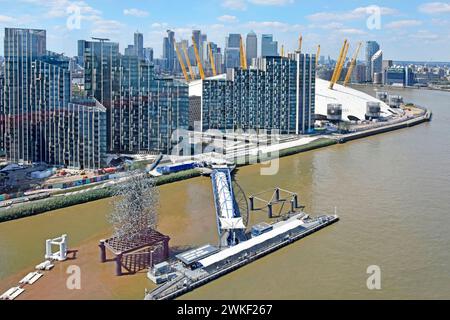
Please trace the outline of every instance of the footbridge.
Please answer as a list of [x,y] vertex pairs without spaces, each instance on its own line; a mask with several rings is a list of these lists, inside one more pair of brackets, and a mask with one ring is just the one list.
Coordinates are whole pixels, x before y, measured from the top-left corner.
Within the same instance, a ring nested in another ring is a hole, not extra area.
[[217,224],[220,242],[220,246],[225,247],[231,247],[238,244],[243,241],[247,240],[245,234],[246,226],[236,199],[232,181],[230,169],[226,166],[222,166],[218,167],[214,167],[211,176],[217,220]]

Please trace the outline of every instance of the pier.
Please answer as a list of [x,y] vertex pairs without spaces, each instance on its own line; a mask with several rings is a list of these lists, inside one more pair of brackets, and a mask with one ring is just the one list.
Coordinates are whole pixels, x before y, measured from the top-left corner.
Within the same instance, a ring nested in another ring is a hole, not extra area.
[[343,135],[336,137],[331,137],[334,139],[340,144],[359,139],[379,134],[393,131],[406,128],[412,127],[431,120],[432,116],[432,112],[428,110],[425,110],[424,115],[420,116],[404,121],[392,124],[387,125],[383,125],[379,127],[358,132]]
[[[148,271],[148,278],[161,286],[144,296],[146,300],[166,300],[175,298],[254,261],[283,247],[288,245],[338,221],[339,217],[335,215],[324,215],[314,218],[303,212],[304,207],[298,205],[298,194],[276,187],[269,201],[258,197],[269,192],[263,192],[250,197],[251,211],[258,210],[255,206],[255,201],[264,202],[269,208],[269,217],[273,219],[271,206],[275,203],[284,203],[290,199],[291,209],[287,215],[282,215],[276,223],[270,224],[265,223],[253,226],[251,233],[246,233],[247,227],[242,215],[244,210],[248,210],[248,206],[242,209],[238,205],[230,171],[227,166],[218,166],[213,168],[211,175],[212,188],[214,199],[219,239],[219,246],[206,245],[177,255],[173,261],[155,266]],[[282,198],[281,193],[286,194],[286,199]]]
[[330,216],[323,216],[313,219],[301,214],[292,217],[288,220],[279,222],[273,225],[273,230],[258,237],[253,238],[241,244],[231,248],[223,250],[218,253],[198,261],[199,269],[188,268],[180,263],[174,263],[173,266],[177,273],[177,277],[171,281],[159,287],[153,291],[145,295],[145,300],[167,300],[174,299],[231,272],[267,255],[299,240],[339,221],[338,215]]

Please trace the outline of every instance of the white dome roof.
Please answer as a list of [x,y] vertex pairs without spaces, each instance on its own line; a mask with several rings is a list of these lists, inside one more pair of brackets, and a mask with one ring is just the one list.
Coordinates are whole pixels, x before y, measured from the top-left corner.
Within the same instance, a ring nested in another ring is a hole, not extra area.
[[320,115],[327,116],[327,105],[334,103],[342,104],[343,113],[342,116],[342,120],[348,121],[348,116],[354,116],[361,120],[365,119],[365,116],[367,108],[367,102],[379,102],[381,107],[381,116],[391,116],[395,111],[390,112],[387,104],[367,94],[357,90],[337,84],[334,85],[334,89],[329,89],[330,82],[328,81],[317,78],[316,81],[316,94],[315,113]]

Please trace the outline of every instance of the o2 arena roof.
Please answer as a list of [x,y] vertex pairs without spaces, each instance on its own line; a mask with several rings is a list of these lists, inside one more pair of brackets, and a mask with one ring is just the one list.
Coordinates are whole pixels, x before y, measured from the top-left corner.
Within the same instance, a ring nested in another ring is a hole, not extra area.
[[349,116],[353,116],[361,120],[365,119],[365,115],[367,110],[367,102],[379,102],[381,107],[381,116],[387,117],[397,113],[385,103],[367,94],[357,90],[337,84],[334,85],[334,89],[329,89],[330,82],[322,79],[316,78],[316,101],[315,112],[316,114],[326,116],[327,114],[327,104],[337,103],[342,105],[342,119],[347,121]]

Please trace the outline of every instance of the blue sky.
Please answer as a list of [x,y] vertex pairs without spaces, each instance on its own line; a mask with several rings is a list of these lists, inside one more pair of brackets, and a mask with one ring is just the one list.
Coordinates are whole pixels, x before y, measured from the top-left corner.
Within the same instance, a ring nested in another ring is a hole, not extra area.
[[[337,56],[340,46],[345,38],[349,39],[354,49],[358,41],[375,40],[381,44],[386,59],[405,60],[450,61],[450,2],[415,0],[403,1],[366,1],[344,0],[340,1],[306,0],[131,0],[124,1],[100,0],[72,1],[68,0],[0,0],[0,27],[23,27],[47,29],[48,49],[70,55],[76,54],[76,39],[88,39],[92,36],[105,37],[120,43],[121,49],[133,41],[133,32],[138,30],[144,33],[145,46],[154,47],[156,56],[162,53],[162,39],[167,28],[175,31],[177,40],[189,38],[192,29],[198,28],[208,35],[208,40],[213,41],[223,46],[225,37],[229,32],[246,33],[253,29],[258,35],[264,33],[273,33],[275,38],[289,50],[293,50],[297,45],[298,34],[302,33],[304,40],[304,51],[315,52],[317,44],[321,44],[323,55]],[[3,54],[3,30],[0,32],[0,49]],[[377,12],[381,13],[381,24],[377,27]],[[79,12],[80,21],[79,28],[74,17]]]

